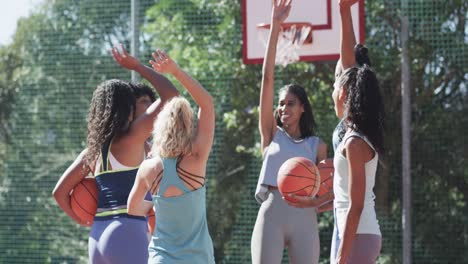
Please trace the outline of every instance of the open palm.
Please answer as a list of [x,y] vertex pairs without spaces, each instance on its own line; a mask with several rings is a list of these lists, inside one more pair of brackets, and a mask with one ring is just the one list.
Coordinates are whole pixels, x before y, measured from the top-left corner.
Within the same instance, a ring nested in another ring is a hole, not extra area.
[[273,3],[273,11],[272,18],[274,22],[282,23],[286,20],[290,13],[292,0],[274,0]]
[[115,61],[124,68],[131,70],[133,70],[137,68],[140,63],[136,58],[127,53],[123,44],[120,44],[120,48],[122,51],[121,53],[118,48],[114,47],[111,52]]
[[161,50],[157,50],[155,53],[151,53],[154,60],[150,60],[150,63],[155,71],[162,73],[168,73],[172,74],[176,71],[178,66],[177,65],[165,52]]

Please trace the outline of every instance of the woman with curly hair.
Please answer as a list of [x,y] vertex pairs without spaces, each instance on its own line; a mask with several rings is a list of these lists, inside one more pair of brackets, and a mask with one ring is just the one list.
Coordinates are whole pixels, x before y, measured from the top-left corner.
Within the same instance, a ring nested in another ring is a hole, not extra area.
[[[59,180],[53,192],[54,197],[61,208],[77,223],[87,226],[91,225],[88,247],[89,247],[89,263],[147,263],[148,255],[147,249],[148,243],[146,218],[127,214],[127,198],[134,181],[139,166],[146,156],[145,142],[151,134],[154,120],[162,108],[163,104],[178,93],[174,86],[163,76],[157,73],[150,68],[141,64],[137,59],[129,55],[123,49],[123,55],[114,48],[113,55],[117,62],[125,68],[137,71],[155,87],[161,98],[150,105],[145,112],[141,113],[148,103],[142,102],[143,106],[137,107],[134,92],[135,88],[126,82],[118,80],[109,80],[99,84],[93,95],[87,120],[88,124],[87,147],[77,158],[73,164],[67,169]],[[98,186],[98,209],[92,223],[82,221],[72,210],[70,206],[70,191],[89,174],[94,175]],[[150,210],[152,206],[146,206],[146,213]],[[147,95],[150,100],[152,95]]]
[[168,102],[158,116],[154,126],[153,145],[152,152],[154,157],[143,162],[139,169],[135,183],[128,199],[128,212],[133,215],[144,216],[149,205],[144,199],[147,192],[151,192],[155,208],[157,223],[149,248],[149,258],[148,263],[214,263],[213,246],[208,230],[206,215],[206,191],[205,182],[207,161],[213,143],[215,118],[213,98],[199,83],[178,67],[176,63],[162,51],[158,51],[151,63],[156,71],[173,75],[188,91],[199,107],[196,129],[193,123],[193,112],[188,101],[181,97],[175,97]]
[[[332,241],[330,263],[366,264],[375,263],[380,251],[382,238],[374,206],[375,195],[373,191],[379,158],[384,154],[384,112],[383,101],[375,72],[371,68],[366,48],[360,44],[356,45],[352,24],[351,7],[358,0],[339,0],[341,20],[341,47],[340,58],[335,71],[336,78],[332,95],[336,114],[341,120],[333,134],[333,143],[335,151],[334,162],[335,169],[332,200],[334,198],[333,205],[335,224]],[[298,200],[297,206],[314,206],[314,199],[295,196]]]

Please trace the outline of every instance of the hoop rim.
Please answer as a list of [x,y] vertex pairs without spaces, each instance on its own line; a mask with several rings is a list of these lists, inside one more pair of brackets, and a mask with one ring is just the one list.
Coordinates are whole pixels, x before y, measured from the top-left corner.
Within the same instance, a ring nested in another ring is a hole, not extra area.
[[[303,44],[312,44],[313,42],[313,35],[312,37],[313,30],[313,26],[311,23],[307,22],[284,22],[286,23],[281,23],[281,27],[282,31],[288,31],[294,26],[297,30],[301,30],[304,28],[310,28],[310,30],[307,34],[307,36]],[[271,24],[267,23],[259,23],[258,25],[257,23],[257,28],[264,29],[269,29],[271,28]]]
[[[291,28],[292,26],[296,26],[296,28],[310,27],[311,29],[312,30],[313,30],[313,26],[311,23],[307,22],[283,22],[285,23],[281,23],[281,27],[283,30],[287,30]],[[271,24],[269,23],[259,23],[258,25],[257,23],[257,28],[269,29],[271,28]]]

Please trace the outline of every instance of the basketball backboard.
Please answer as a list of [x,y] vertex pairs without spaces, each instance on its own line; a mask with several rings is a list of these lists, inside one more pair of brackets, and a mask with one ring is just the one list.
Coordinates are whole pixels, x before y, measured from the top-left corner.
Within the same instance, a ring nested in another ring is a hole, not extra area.
[[[299,61],[331,61],[339,59],[340,45],[340,22],[338,0],[293,0],[291,12],[285,23],[310,23],[312,26],[312,43],[305,43],[298,51]],[[265,42],[267,38],[269,30],[267,26],[271,21],[272,0],[242,0],[243,38],[243,60],[245,64],[257,64],[263,62],[265,51]],[[364,22],[364,1],[360,0],[358,3],[352,6],[353,25],[357,42],[363,43],[365,38],[364,33],[365,29]]]

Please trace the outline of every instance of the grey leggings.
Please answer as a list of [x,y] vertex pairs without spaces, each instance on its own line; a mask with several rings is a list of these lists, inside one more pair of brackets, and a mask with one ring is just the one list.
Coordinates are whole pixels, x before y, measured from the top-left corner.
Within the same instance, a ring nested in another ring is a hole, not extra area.
[[278,190],[273,190],[268,194],[268,198],[261,205],[254,228],[251,243],[252,264],[278,264],[282,262],[284,248],[287,248],[291,264],[318,264],[320,248],[316,213],[314,208],[299,209],[288,205],[283,199]]
[[[377,257],[379,256],[381,247],[381,236],[373,234],[356,234],[355,238],[353,242],[352,247],[350,254],[346,263],[349,264],[372,264],[376,263]],[[340,240],[337,233],[337,229],[335,226],[333,234],[331,249],[330,263],[335,264],[336,255],[337,255],[340,244]]]

